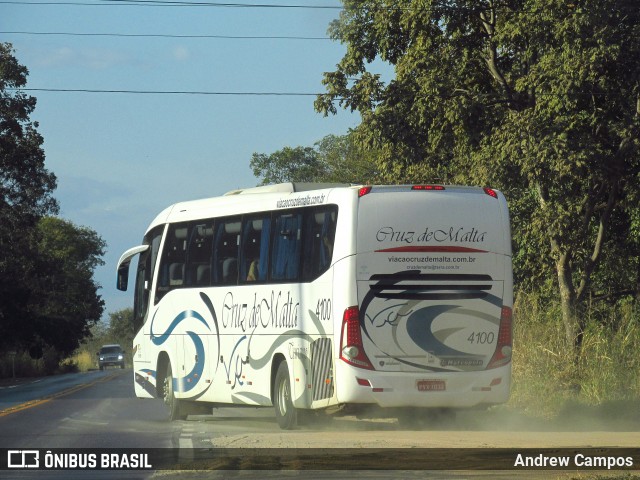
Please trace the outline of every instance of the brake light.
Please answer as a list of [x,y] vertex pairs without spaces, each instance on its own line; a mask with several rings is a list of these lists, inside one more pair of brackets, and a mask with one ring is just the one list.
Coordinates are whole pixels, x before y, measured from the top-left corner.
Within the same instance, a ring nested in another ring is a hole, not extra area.
[[506,365],[511,361],[512,349],[512,309],[509,307],[502,307],[500,323],[497,341],[496,349],[492,358],[487,367],[487,369],[495,368]]
[[497,192],[493,189],[487,187],[483,188],[483,189],[486,194],[492,197],[497,199],[498,197],[498,196]]
[[346,309],[343,315],[343,319],[341,332],[340,351],[340,359],[351,365],[365,369],[374,370],[373,366],[364,351],[362,340],[359,318],[359,310],[357,306],[353,306]]
[[371,192],[372,188],[371,186],[364,186],[366,187],[361,187],[358,192],[358,196],[361,197],[365,196],[366,195]]
[[413,190],[422,191],[444,191],[446,187],[439,185],[413,185],[411,189]]

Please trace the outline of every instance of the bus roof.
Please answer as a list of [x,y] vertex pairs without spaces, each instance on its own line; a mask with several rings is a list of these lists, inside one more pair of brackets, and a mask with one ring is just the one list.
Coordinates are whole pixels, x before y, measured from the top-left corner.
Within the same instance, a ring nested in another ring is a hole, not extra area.
[[[325,199],[330,191],[337,188],[346,189],[358,189],[358,185],[331,183],[284,183],[279,184],[233,190],[221,196],[207,198],[176,203],[164,209],[151,223],[146,231],[148,231],[160,224],[187,221],[196,219],[223,216],[262,211],[266,209],[275,208],[276,201],[286,199],[290,196],[294,198],[315,192],[317,196],[324,194]],[[274,207],[267,207],[271,201]],[[242,196],[241,202],[238,196]]]
[[340,183],[318,183],[296,182],[290,182],[288,183],[283,183],[238,189],[230,191],[224,194],[224,196],[246,194],[279,193],[289,193],[302,192],[332,188],[347,187],[353,186],[352,184]]
[[[283,202],[277,208],[283,208],[295,205],[289,200],[308,197],[315,198],[324,195],[322,201],[307,203],[316,205],[326,203],[328,194],[334,190],[362,190],[363,185],[340,183],[298,183],[290,182],[285,183],[232,190],[220,196],[176,203],[163,210],[150,224],[147,231],[161,224],[188,221],[202,218],[219,217],[267,210],[276,208],[276,203]],[[375,185],[367,188],[366,192],[361,194],[408,191],[409,190],[441,190],[448,193],[483,193],[483,188],[477,187],[446,185]],[[305,202],[298,202],[298,206],[304,206]],[[237,196],[243,196],[241,201]]]

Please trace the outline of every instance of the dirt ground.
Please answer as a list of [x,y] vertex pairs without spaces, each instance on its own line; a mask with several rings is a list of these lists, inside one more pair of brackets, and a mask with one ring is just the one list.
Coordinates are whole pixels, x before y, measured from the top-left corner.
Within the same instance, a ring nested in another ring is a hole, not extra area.
[[[306,480],[333,478],[372,478],[376,479],[409,478],[465,479],[472,478],[529,479],[550,478],[556,479],[579,478],[637,478],[628,473],[637,473],[640,466],[640,410],[636,404],[604,409],[570,408],[557,418],[545,420],[504,408],[481,411],[468,411],[426,419],[417,413],[400,421],[394,418],[376,419],[359,419],[353,416],[308,419],[296,430],[283,431],[277,426],[272,409],[214,409],[213,415],[193,417],[182,423],[180,440],[194,458],[184,458],[185,469],[190,470],[239,472],[243,474],[257,473],[256,478],[283,478],[282,473]],[[633,465],[620,475],[612,477],[613,470],[587,468],[588,458],[611,458],[625,462],[630,458]],[[536,466],[522,467],[518,461],[542,461],[553,458],[569,460],[568,467],[548,468]],[[274,475],[265,477],[267,470]]]
[[[449,416],[424,419],[410,417],[400,424],[396,419],[359,419],[347,416],[329,419],[316,419],[292,431],[282,431],[278,429],[255,429],[250,432],[225,428],[226,421],[218,425],[215,415],[205,422],[213,434],[210,442],[216,447],[247,448],[562,448],[580,447],[585,448],[640,447],[640,409],[638,405],[624,405],[619,408],[600,410],[581,409],[568,411],[560,417],[548,420],[528,417],[524,414],[505,409],[478,412],[468,411]],[[222,419],[228,413],[220,413]],[[270,414],[267,410],[265,422]]]
[[640,448],[640,431],[527,431],[485,430],[473,431],[456,429],[420,430],[401,430],[394,428],[376,428],[368,422],[365,429],[361,424],[355,426],[356,421],[345,420],[334,421],[330,429],[303,429],[285,432],[240,434],[222,433],[211,442],[217,447],[246,448],[562,448],[602,448],[621,447]]

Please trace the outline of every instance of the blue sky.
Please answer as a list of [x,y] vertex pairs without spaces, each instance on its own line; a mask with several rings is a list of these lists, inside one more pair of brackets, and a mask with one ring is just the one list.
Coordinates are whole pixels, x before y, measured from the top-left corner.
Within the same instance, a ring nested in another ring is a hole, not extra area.
[[[70,93],[31,91],[38,101],[32,120],[39,121],[39,132],[45,137],[46,167],[58,176],[58,188],[55,193],[61,207],[60,216],[95,230],[108,243],[105,265],[95,273],[106,305],[105,314],[132,305],[132,292],[122,293],[115,290],[115,264],[126,248],[138,245],[148,224],[164,207],[179,201],[218,195],[235,188],[255,185],[257,181],[248,165],[253,152],[270,153],[286,146],[310,146],[328,134],[343,134],[359,123],[359,116],[342,110],[335,116],[325,118],[313,111],[313,97],[281,96],[172,95],[104,93]],[[239,39],[75,36],[52,36],[0,33],[0,41],[12,43],[19,62],[29,68],[28,88],[169,91],[322,93],[322,73],[334,70],[346,47],[328,40]],[[338,9],[300,8],[162,7],[119,5],[102,0],[69,0],[93,5],[0,4],[0,32],[54,32],[183,35],[273,36],[324,37],[330,21],[338,16]],[[302,0],[243,0],[252,4],[308,5]],[[339,0],[314,0],[313,5],[340,6]]]

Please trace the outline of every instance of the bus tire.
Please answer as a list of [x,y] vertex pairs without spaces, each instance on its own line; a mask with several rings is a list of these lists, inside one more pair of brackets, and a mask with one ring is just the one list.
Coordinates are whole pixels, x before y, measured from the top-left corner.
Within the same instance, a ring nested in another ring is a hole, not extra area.
[[170,421],[181,420],[186,419],[186,415],[183,414],[181,406],[181,401],[175,397],[173,386],[173,381],[171,365],[170,362],[167,366],[165,377],[163,383],[163,400],[168,409]]
[[276,373],[274,387],[274,397],[273,401],[277,422],[281,429],[288,430],[295,428],[297,424],[297,411],[293,405],[290,380],[287,366],[284,360],[279,365]]

